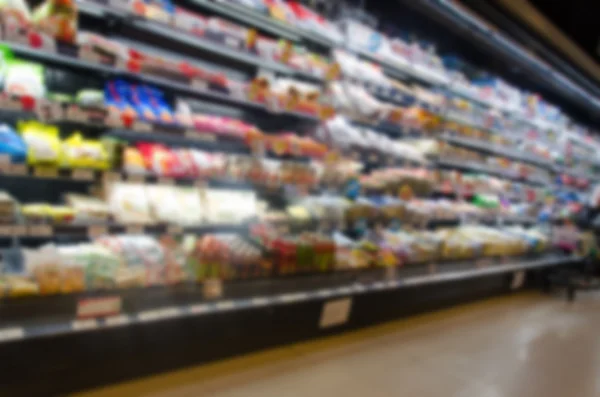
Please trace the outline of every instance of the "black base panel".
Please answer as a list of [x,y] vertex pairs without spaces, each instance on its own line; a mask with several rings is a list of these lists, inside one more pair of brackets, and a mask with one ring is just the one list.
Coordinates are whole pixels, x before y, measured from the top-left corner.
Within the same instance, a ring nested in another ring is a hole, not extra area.
[[346,324],[325,330],[319,329],[319,320],[325,300],[310,300],[292,304],[230,311],[144,324],[137,323],[126,327],[64,335],[49,338],[31,339],[0,345],[1,362],[0,367],[0,396],[44,396],[59,395],[123,381],[264,349],[355,329],[403,317],[509,292],[510,274],[494,274],[484,277],[394,289],[354,295],[350,319]]

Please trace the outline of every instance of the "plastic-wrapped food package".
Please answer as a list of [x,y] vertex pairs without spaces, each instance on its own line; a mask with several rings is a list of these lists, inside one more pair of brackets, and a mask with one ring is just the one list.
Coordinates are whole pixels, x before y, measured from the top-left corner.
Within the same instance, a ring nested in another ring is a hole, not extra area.
[[142,286],[158,285],[165,283],[165,256],[163,248],[155,239],[149,236],[139,235],[123,235],[119,236],[109,236],[98,239],[97,243],[103,246],[120,259],[120,266],[117,273],[116,283],[121,287]]
[[258,212],[256,196],[255,192],[248,192],[229,190],[208,189],[206,192],[207,208],[207,215],[210,223],[229,223],[238,224],[248,220],[257,216]]
[[21,136],[16,133],[13,128],[3,123],[0,127],[0,155],[7,155],[12,163],[24,163],[27,156],[27,147]]
[[17,96],[26,96],[36,98],[43,98],[46,94],[46,88],[44,76],[44,67],[39,64],[12,59],[8,59],[7,65],[4,77],[4,92]]
[[44,165],[57,166],[60,164],[62,156],[62,147],[59,135],[59,131],[57,127],[43,124],[36,121],[19,122],[19,129],[22,135],[23,139],[27,145],[27,160],[29,164],[36,165]]
[[69,168],[82,168],[103,169],[107,169],[109,165],[108,153],[100,141],[83,139],[80,133],[75,133],[63,142],[62,148],[63,152],[63,158],[62,165],[63,165]]
[[83,291],[87,288],[86,281],[86,276],[90,262],[89,253],[88,254],[90,244],[81,244],[77,245],[59,246],[57,248],[61,263],[62,273],[61,293],[74,293]]
[[62,274],[61,259],[59,253],[54,245],[48,245],[35,250],[27,249],[22,249],[23,255],[24,267],[27,273],[33,276],[39,287],[39,291],[41,295],[50,295],[60,293],[62,288]]
[[111,212],[117,221],[126,224],[147,224],[155,222],[150,213],[150,208],[144,184],[139,184],[118,182],[112,185],[109,194],[108,201]]
[[146,187],[149,203],[154,219],[160,222],[182,225],[183,226],[196,226],[202,223],[205,212],[202,203],[200,193],[197,188],[190,188],[156,185]]
[[74,215],[75,217],[74,222],[83,223],[107,223],[111,216],[109,206],[103,201],[95,197],[81,195],[74,193],[67,193],[65,196],[65,200],[69,206],[74,210]]

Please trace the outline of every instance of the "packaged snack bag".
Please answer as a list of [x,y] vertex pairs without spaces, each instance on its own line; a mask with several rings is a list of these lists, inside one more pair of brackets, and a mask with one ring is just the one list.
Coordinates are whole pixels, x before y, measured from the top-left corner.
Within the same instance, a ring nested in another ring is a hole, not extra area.
[[27,272],[32,275],[39,287],[40,294],[45,295],[57,294],[61,292],[62,269],[61,264],[61,259],[55,246],[51,245],[47,245],[36,250],[23,249],[24,266]]
[[108,205],[103,201],[94,197],[81,195],[76,193],[67,193],[65,196],[65,201],[73,210],[75,214],[74,222],[87,223],[107,223],[110,218],[110,210]]
[[108,153],[103,145],[100,141],[83,139],[81,133],[77,132],[63,142],[63,165],[70,168],[80,168],[103,169],[107,169],[109,166],[109,158]]
[[13,128],[3,123],[0,127],[0,155],[9,155],[11,163],[24,163],[27,156],[27,148],[21,136],[17,134]]
[[116,221],[127,224],[149,224],[155,221],[151,215],[148,200],[145,189],[145,185],[141,184],[123,183],[115,183],[110,190],[108,201],[111,212]]
[[123,163],[123,167],[124,171],[128,174],[134,174],[138,175],[141,174],[145,174],[147,170],[146,165],[144,158],[138,149],[133,147],[128,147],[124,149]]
[[27,154],[27,160],[29,164],[36,165],[41,165],[58,166],[62,155],[61,145],[58,128],[54,126],[45,125],[36,121],[19,122],[19,130],[28,149]]

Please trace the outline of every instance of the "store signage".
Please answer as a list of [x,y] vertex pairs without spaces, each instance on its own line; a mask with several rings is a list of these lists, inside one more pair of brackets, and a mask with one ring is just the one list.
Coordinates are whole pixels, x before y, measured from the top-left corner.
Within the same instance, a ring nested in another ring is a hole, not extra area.
[[111,297],[91,298],[80,299],[77,304],[77,318],[93,318],[110,316],[115,315],[120,313],[122,308],[122,301],[121,297],[115,296],[109,296]]
[[352,298],[345,298],[336,300],[325,302],[321,313],[319,324],[319,328],[328,328],[342,325],[348,322],[350,316],[352,304]]

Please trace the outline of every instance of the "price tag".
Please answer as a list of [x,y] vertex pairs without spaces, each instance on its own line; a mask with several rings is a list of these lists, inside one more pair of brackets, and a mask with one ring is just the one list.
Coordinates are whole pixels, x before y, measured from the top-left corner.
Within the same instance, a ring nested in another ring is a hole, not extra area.
[[152,125],[146,122],[140,121],[135,121],[133,125],[133,130],[140,132],[151,132],[152,130]]
[[94,179],[94,173],[92,170],[82,169],[77,169],[72,171],[72,178],[76,180],[79,180],[90,181]]
[[120,182],[121,180],[121,174],[116,172],[107,172],[103,174],[104,180],[104,181],[108,183],[113,182]]
[[14,175],[23,176],[27,175],[28,173],[28,169],[27,165],[23,164],[12,164],[10,168],[10,174]]
[[11,328],[5,328],[0,330],[0,342],[4,342],[8,341],[13,340],[23,339],[25,335],[23,328],[19,327],[13,327]]
[[208,89],[208,82],[204,80],[200,79],[193,79],[191,83],[192,88],[196,90],[203,91],[207,91]]
[[36,167],[34,170],[34,174],[36,177],[43,178],[56,178],[58,175],[58,169],[50,167]]
[[106,226],[100,225],[93,225],[88,227],[88,232],[87,230],[88,237],[93,238],[95,238],[106,235],[108,234],[108,230]]
[[145,179],[143,175],[132,174],[128,174],[130,175],[127,175],[127,180],[128,182],[137,183],[142,183],[146,180]]
[[433,274],[437,273],[437,265],[434,263],[430,263],[428,266],[428,274]]
[[77,320],[72,322],[72,329],[75,331],[82,331],[94,329],[98,328],[98,324],[97,320],[93,319],[88,319],[90,320]]
[[5,154],[1,154],[0,157],[0,168],[4,170],[5,169],[9,169],[11,165],[11,159],[9,155]]
[[349,320],[352,304],[352,298],[345,298],[324,303],[321,314],[319,324],[319,328],[327,328],[344,324]]
[[158,183],[161,184],[170,185],[174,185],[175,183],[174,179],[166,177],[161,177],[160,179],[159,177]]
[[218,279],[212,279],[206,280],[203,284],[203,295],[205,299],[215,299],[220,298],[223,294],[223,287],[222,280]]
[[35,236],[48,237],[52,235],[52,229],[50,225],[33,225],[28,227],[28,234],[32,236]]
[[16,225],[12,226],[12,233],[16,236],[26,236],[28,233],[27,227],[24,225]]
[[10,236],[12,235],[13,227],[12,225],[0,225],[0,235],[5,236]]
[[105,318],[105,325],[108,327],[115,327],[122,326],[126,325],[130,323],[130,318],[126,315],[116,315],[118,316],[113,316]]
[[117,296],[110,296],[112,297],[92,298],[78,300],[76,312],[78,318],[88,318],[103,317],[120,313],[122,306],[122,299]]
[[144,227],[140,225],[128,225],[126,228],[126,233],[129,234],[143,234],[144,232]]
[[167,233],[173,235],[183,234],[183,229],[181,226],[177,225],[169,225],[167,229]]
[[215,135],[210,133],[206,133],[194,130],[186,130],[185,133],[185,137],[191,139],[206,142],[215,142],[217,139]]

